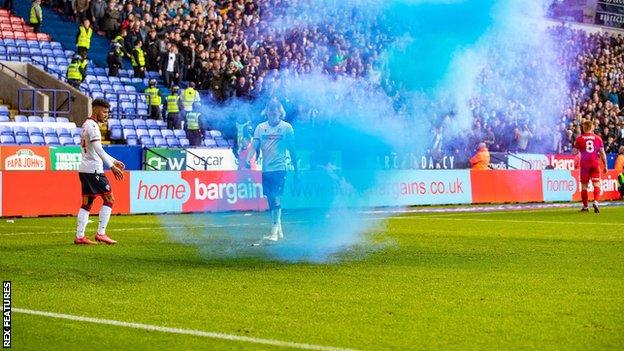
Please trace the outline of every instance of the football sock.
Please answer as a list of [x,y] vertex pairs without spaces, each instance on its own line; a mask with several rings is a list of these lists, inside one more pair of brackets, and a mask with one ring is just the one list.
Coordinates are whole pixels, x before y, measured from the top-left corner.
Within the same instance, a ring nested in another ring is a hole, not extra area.
[[80,209],[77,216],[77,225],[76,238],[80,238],[84,237],[85,230],[88,223],[89,213],[90,212],[82,208],[80,208]]
[[99,213],[99,219],[98,232],[97,230],[98,235],[104,235],[106,232],[106,228],[110,218],[112,210],[112,208],[108,206],[102,206],[102,207]]
[[582,200],[584,209],[588,207],[588,191],[585,189],[584,188],[581,192]]
[[598,187],[594,186],[594,192],[593,190],[594,196],[594,202],[598,203],[601,191],[600,187]]
[[281,217],[282,209],[280,208],[278,208],[274,211],[276,211],[276,222],[274,222],[278,225],[281,225]]

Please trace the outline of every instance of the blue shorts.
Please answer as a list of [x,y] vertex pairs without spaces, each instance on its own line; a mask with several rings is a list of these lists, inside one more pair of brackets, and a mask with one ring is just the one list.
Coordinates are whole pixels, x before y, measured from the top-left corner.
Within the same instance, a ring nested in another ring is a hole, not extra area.
[[262,180],[263,192],[266,197],[272,196],[273,197],[280,196],[283,194],[286,177],[286,171],[269,171],[262,173]]

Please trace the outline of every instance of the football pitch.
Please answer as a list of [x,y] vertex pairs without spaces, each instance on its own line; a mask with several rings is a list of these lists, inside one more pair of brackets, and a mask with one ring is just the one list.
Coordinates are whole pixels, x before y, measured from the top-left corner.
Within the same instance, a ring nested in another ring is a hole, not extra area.
[[[266,214],[220,214],[153,216],[113,216],[107,233],[119,242],[118,246],[73,246],[74,217],[16,219],[0,223],[0,278],[12,281],[12,348],[18,350],[292,350],[539,349],[570,349],[581,350],[624,349],[624,207],[604,207],[601,214],[579,213],[572,208],[472,213],[405,213],[392,216],[370,231],[364,242],[328,263],[282,262],[271,258],[270,247],[254,248],[247,244],[262,236],[267,227]],[[285,212],[285,236],[297,236],[297,220],[303,220],[306,214]],[[179,230],[186,234],[184,244],[174,237]],[[97,223],[91,223],[87,231],[92,239]]]

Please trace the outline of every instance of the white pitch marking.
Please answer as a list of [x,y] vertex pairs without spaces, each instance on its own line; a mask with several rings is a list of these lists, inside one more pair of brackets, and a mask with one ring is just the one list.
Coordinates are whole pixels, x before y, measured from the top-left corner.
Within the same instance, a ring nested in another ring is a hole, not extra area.
[[410,220],[412,219],[421,220],[464,221],[491,222],[499,222],[522,223],[552,224],[586,225],[605,226],[624,226],[624,223],[608,223],[586,222],[575,222],[553,221],[542,221],[520,220],[494,219],[461,218],[437,217],[430,217],[408,216],[404,216],[402,217],[393,217],[389,219],[394,220]]
[[248,343],[269,345],[273,346],[293,348],[305,350],[328,351],[358,351],[354,349],[326,346],[269,339],[265,339],[214,332],[210,332],[198,330],[167,327],[137,323],[112,320],[72,315],[42,311],[18,308],[13,308],[14,312],[33,315],[84,322],[116,326],[137,329],[167,333],[187,335],[209,338],[244,342]]

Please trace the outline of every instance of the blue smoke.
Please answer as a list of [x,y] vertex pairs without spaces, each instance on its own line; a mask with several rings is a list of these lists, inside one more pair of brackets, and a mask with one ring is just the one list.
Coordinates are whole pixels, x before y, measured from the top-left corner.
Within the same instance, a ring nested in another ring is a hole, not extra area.
[[[383,218],[372,220],[358,210],[371,205],[383,190],[385,174],[372,171],[391,152],[426,153],[431,144],[431,127],[442,125],[448,139],[470,131],[474,116],[471,100],[475,95],[483,95],[487,106],[496,106],[513,97],[525,111],[548,111],[535,117],[547,124],[556,119],[557,105],[567,88],[564,76],[556,61],[555,47],[544,31],[525,19],[542,17],[545,1],[441,0],[413,0],[391,1],[358,0],[344,1],[325,0],[321,1],[300,1],[285,10],[285,16],[272,19],[271,28],[275,33],[285,33],[302,25],[323,26],[329,20],[341,33],[348,45],[375,59],[367,77],[335,77],[317,68],[305,73],[284,69],[265,76],[266,94],[253,101],[232,100],[225,105],[206,105],[203,114],[216,123],[228,124],[239,118],[258,121],[265,102],[276,96],[287,110],[286,120],[292,123],[300,146],[311,155],[310,171],[303,173],[300,185],[289,176],[284,199],[284,208],[315,207],[305,211],[285,212],[283,217],[286,240],[271,246],[250,249],[249,244],[267,234],[270,228],[268,216],[214,215],[196,215],[193,220],[213,227],[202,231],[183,229],[172,230],[171,240],[196,246],[203,257],[230,258],[251,255],[287,261],[332,262],[349,256],[354,247],[364,247],[364,253],[380,248],[372,239]],[[552,76],[550,89],[545,89],[539,98],[527,94],[526,84],[533,84],[530,76],[520,80],[526,69],[523,58],[529,53],[534,54],[541,64],[534,67],[534,73]],[[501,70],[494,83],[483,86],[481,72],[492,64]],[[362,41],[357,31],[374,34],[380,41],[374,45]],[[328,42],[319,46],[314,54],[323,55],[337,54]],[[329,13],[349,13],[346,17],[327,19],[320,13],[319,8],[327,8]],[[331,155],[342,155],[339,163]]]

